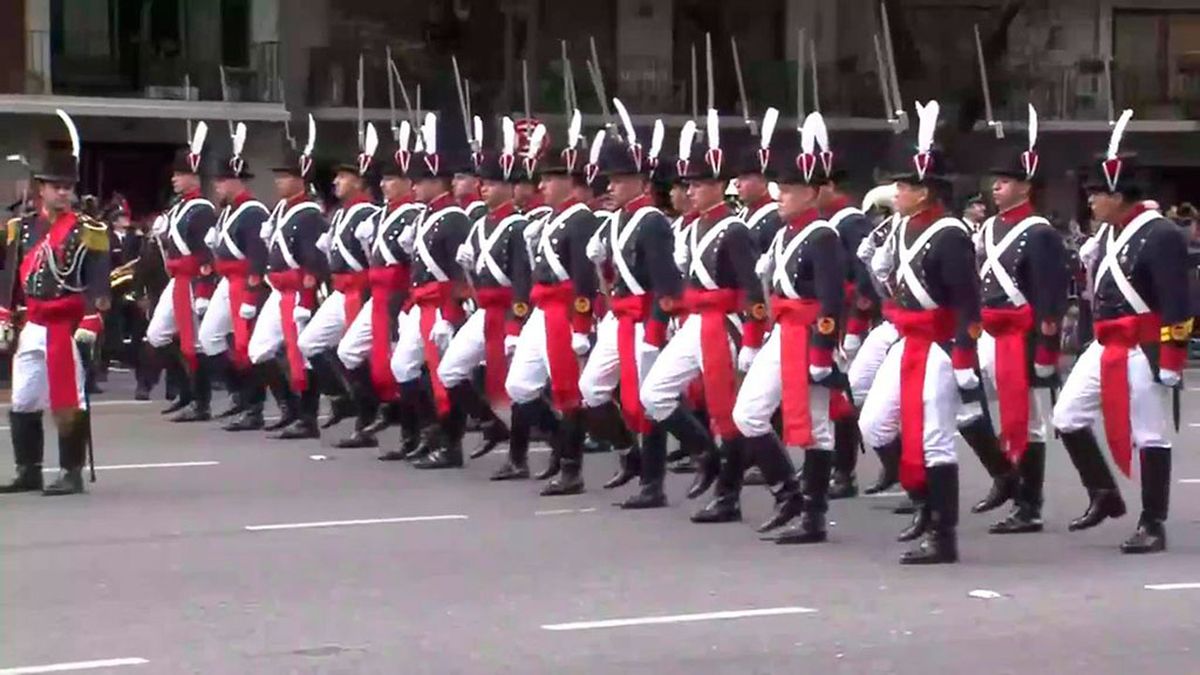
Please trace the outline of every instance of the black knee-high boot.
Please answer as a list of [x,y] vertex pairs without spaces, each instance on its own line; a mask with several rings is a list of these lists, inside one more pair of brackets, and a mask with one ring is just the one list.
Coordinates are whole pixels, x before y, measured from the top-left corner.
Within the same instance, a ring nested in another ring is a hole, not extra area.
[[635,436],[628,428],[619,410],[614,402],[610,401],[600,406],[584,409],[584,419],[588,434],[602,443],[610,444],[617,451],[619,464],[617,472],[602,486],[606,489],[612,489],[623,486],[639,476],[641,469],[641,453],[635,442]]
[[561,462],[561,472],[544,487],[540,494],[544,496],[557,496],[581,494],[585,489],[582,474],[583,453],[582,446],[585,434],[582,407],[564,412],[557,431],[552,438],[552,445]]
[[976,455],[993,480],[993,484],[988,494],[971,508],[973,513],[983,513],[1002,506],[1015,496],[1019,483],[1019,474],[1004,452],[990,421],[986,416],[981,416],[958,430]]
[[86,459],[87,438],[90,419],[88,411],[78,410],[57,414],[59,442],[59,457],[60,471],[55,481],[44,488],[43,495],[56,496],[83,493],[85,490],[82,469]]
[[830,499],[852,498],[858,495],[858,487],[856,477],[856,467],[861,444],[857,415],[833,423],[835,441],[833,475],[828,495]]
[[697,463],[697,473],[692,485],[687,492],[687,498],[693,499],[701,495],[709,489],[717,479],[722,470],[722,458],[710,433],[700,422],[694,414],[681,407],[677,407],[670,416],[660,422],[663,428],[678,439],[681,444],[688,448]]
[[43,486],[42,468],[44,449],[44,431],[42,423],[43,412],[21,412],[9,411],[10,429],[16,467],[16,478],[9,484],[0,486],[0,493],[13,493],[42,490]]
[[692,516],[691,521],[697,523],[721,523],[741,520],[740,497],[745,463],[743,438],[739,435],[723,441],[720,451],[720,467],[715,489],[715,498],[707,505]]
[[323,393],[330,397],[330,417],[319,426],[323,429],[330,428],[345,419],[355,415],[356,410],[350,392],[349,376],[345,367],[337,356],[334,348],[313,355],[308,358],[319,394]]
[[283,440],[312,439],[319,438],[320,434],[318,426],[318,422],[320,399],[320,379],[316,371],[307,370],[307,386],[299,395],[298,417],[294,422],[274,437]]
[[880,472],[875,482],[864,490],[865,494],[870,495],[882,493],[894,487],[899,482],[899,465],[901,446],[901,442],[898,436],[894,441],[884,446],[875,449],[881,464]]
[[795,477],[795,468],[790,456],[777,435],[773,432],[764,435],[744,438],[744,443],[762,472],[765,483],[775,498],[775,511],[771,518],[760,525],[756,530],[761,533],[769,532],[785,525],[801,512],[803,497],[799,484]]
[[511,415],[511,425],[509,437],[509,449],[507,462],[490,477],[492,481],[520,480],[529,478],[528,455],[530,431],[533,425],[532,420],[540,414],[532,408],[546,405],[542,399],[538,398],[532,401],[521,403],[513,403]]
[[959,513],[959,493],[958,466],[954,464],[929,467],[926,469],[928,492],[929,526],[921,542],[916,548],[905,553],[901,558],[901,564],[916,565],[955,563],[958,559],[956,529]]
[[238,415],[245,411],[248,403],[245,399],[246,381],[249,376],[249,370],[243,370],[238,367],[230,360],[228,352],[208,357],[213,368],[212,377],[223,381],[231,400],[231,406],[215,415],[215,419],[224,419]]
[[166,346],[155,349],[157,359],[165,371],[168,389],[174,388],[176,392],[173,402],[160,412],[165,415],[173,414],[192,404],[193,400],[193,393],[186,363],[177,341]]
[[279,409],[280,415],[279,419],[269,424],[264,425],[263,429],[268,432],[281,430],[293,424],[300,417],[299,397],[292,389],[283,364],[277,359],[270,359],[258,365],[260,375],[266,387],[270,392]]
[[666,447],[667,432],[659,424],[655,424],[648,433],[644,434],[640,448],[633,448],[630,452],[636,452],[639,458],[640,491],[620,504],[621,509],[632,510],[666,507],[667,503],[664,487],[667,454]]
[[253,364],[241,374],[241,400],[243,407],[242,413],[222,427],[226,431],[235,432],[257,430],[264,428],[264,410],[267,388],[266,377],[262,364]]
[[1046,446],[1044,442],[1035,442],[1031,441],[1017,465],[1020,481],[1014,501],[1015,506],[1010,514],[1003,520],[990,527],[989,532],[995,534],[1010,534],[1040,532],[1044,528],[1041,516],[1046,454]]
[[334,446],[340,448],[373,448],[379,446],[375,433],[370,430],[377,418],[380,406],[371,377],[370,364],[365,364],[347,373],[350,394],[356,413],[355,427],[351,435],[336,442]]
[[1089,495],[1089,505],[1083,515],[1067,524],[1070,531],[1087,529],[1098,525],[1107,518],[1117,518],[1126,514],[1126,506],[1116,485],[1115,480],[1102,454],[1099,446],[1090,428],[1061,433],[1063,444]]
[[1168,515],[1171,474],[1171,448],[1147,447],[1140,450],[1141,464],[1142,510],[1135,533],[1121,545],[1121,552],[1131,554],[1144,554],[1164,551],[1167,546],[1167,537],[1164,525]]
[[777,544],[807,544],[823,542],[827,540],[826,518],[830,480],[834,459],[834,452],[816,449],[808,449],[805,454],[805,460],[803,468],[803,506],[799,521],[778,535],[775,540]]

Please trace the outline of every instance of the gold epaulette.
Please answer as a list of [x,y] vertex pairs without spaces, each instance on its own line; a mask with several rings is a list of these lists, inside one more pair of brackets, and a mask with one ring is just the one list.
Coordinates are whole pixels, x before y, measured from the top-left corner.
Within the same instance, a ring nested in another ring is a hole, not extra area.
[[20,235],[21,225],[21,218],[17,217],[9,220],[7,224],[7,235],[6,242],[10,244],[18,239]]
[[80,215],[79,222],[82,227],[81,234],[83,246],[89,250],[97,252],[109,252],[109,246],[108,227],[103,223],[86,216]]
[[1167,326],[1162,326],[1160,330],[1160,340],[1162,343],[1187,341],[1193,333],[1193,318],[1189,320]]

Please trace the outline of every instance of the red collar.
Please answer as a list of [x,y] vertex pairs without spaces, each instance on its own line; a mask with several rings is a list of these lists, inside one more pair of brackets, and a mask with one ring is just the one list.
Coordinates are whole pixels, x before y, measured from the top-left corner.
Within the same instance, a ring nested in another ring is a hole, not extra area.
[[801,230],[808,225],[820,218],[820,211],[816,208],[811,208],[802,212],[798,215],[788,220],[788,226],[790,229]]
[[445,192],[430,201],[428,205],[431,211],[437,211],[457,204],[450,192]]
[[308,201],[308,196],[306,192],[302,191],[285,199],[285,208],[289,209],[302,203]]
[[540,207],[545,206],[545,201],[539,194],[534,196],[520,207],[522,212],[527,213]]
[[1034,215],[1035,211],[1033,205],[1030,201],[1026,200],[1017,205],[1003,211],[998,215],[999,219],[1008,224],[1016,223]]
[[235,208],[237,208],[249,201],[253,200],[253,195],[248,191],[243,191],[234,197],[230,205]]
[[911,217],[908,222],[909,228],[915,228],[922,229],[930,225],[945,215],[945,208],[940,204],[936,204],[919,212]]
[[475,193],[468,194],[457,200],[457,202],[463,209],[469,208],[472,203],[481,199],[481,196],[477,190]]
[[829,200],[829,207],[826,212],[827,214],[831,216],[851,205],[850,199],[846,196],[841,194],[837,194]]
[[505,202],[493,209],[489,210],[489,217],[496,221],[500,221],[516,212],[516,208],[515,203],[511,200]]
[[642,208],[652,205],[652,199],[650,195],[642,194],[625,204],[622,208],[625,212],[632,214]]
[[343,200],[342,207],[348,209],[358,204],[367,203],[370,201],[367,195],[363,192],[359,191],[354,193],[347,199]]
[[722,201],[704,211],[698,213],[699,218],[705,221],[716,221],[730,214],[731,210],[726,202]]
[[202,193],[198,190],[194,190],[186,192],[181,195],[181,201],[187,201],[202,198]]
[[555,214],[560,214],[577,204],[582,203],[571,195],[553,209]]
[[1122,229],[1126,226],[1133,220],[1149,210],[1147,206],[1142,202],[1140,201],[1133,205],[1129,212],[1114,226],[1118,230]]
[[753,214],[759,209],[773,202],[769,193],[748,205],[748,213]]
[[411,203],[415,200],[410,195],[406,195],[396,200],[389,200],[387,203],[387,209],[389,212],[393,211],[406,204]]

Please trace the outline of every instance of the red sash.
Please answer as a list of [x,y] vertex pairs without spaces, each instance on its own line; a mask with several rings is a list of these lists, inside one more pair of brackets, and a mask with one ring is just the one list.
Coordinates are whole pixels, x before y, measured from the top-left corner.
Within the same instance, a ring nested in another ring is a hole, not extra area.
[[776,296],[772,298],[772,310],[778,329],[782,331],[780,336],[782,392],[781,403],[784,441],[786,445],[805,448],[813,447],[811,408],[809,393],[809,329],[820,313],[820,304],[814,299],[793,299]]
[[618,351],[620,363],[620,400],[622,413],[630,430],[636,433],[649,433],[651,426],[650,422],[646,417],[640,398],[640,381],[637,362],[636,325],[646,321],[650,313],[652,298],[647,295],[630,295],[621,297],[613,297],[610,302],[613,314],[618,318]]
[[543,311],[545,321],[546,341],[550,375],[552,400],[558,410],[568,412],[579,407],[581,399],[578,383],[580,375],[579,361],[572,347],[573,330],[571,317],[575,295],[573,285],[570,281],[557,284],[538,284],[534,286],[531,296],[532,303]]
[[924,416],[923,393],[928,355],[934,343],[951,339],[954,333],[955,317],[953,311],[943,308],[928,310],[907,310],[896,307],[890,311],[892,321],[905,341],[901,359],[900,385],[901,445],[900,480],[903,487],[910,492],[920,492],[925,488],[926,482],[924,455]]
[[390,366],[392,346],[391,339],[391,328],[392,314],[390,301],[393,294],[408,288],[410,271],[407,265],[394,265],[392,266],[371,268],[368,272],[372,302],[371,323],[371,342],[369,362],[372,383],[379,398],[384,401],[393,401],[398,395],[398,388]]
[[214,260],[214,270],[227,280],[233,340],[233,349],[232,362],[238,370],[247,370],[251,366],[248,351],[248,347],[254,321],[253,319],[246,319],[241,316],[241,305],[251,302],[248,291],[248,280],[250,265],[248,260],[219,260]]
[[733,421],[732,413],[736,397],[735,364],[729,348],[729,335],[726,328],[726,315],[738,311],[740,292],[734,289],[706,290],[688,289],[685,293],[684,302],[691,312],[701,315],[701,347],[702,374],[708,411],[713,429],[720,438],[727,440],[736,436],[739,432]]
[[438,347],[430,338],[430,332],[437,318],[437,311],[448,303],[452,289],[452,282],[434,282],[424,284],[413,289],[411,302],[420,309],[420,333],[423,341],[426,363],[429,369],[433,393],[439,416],[446,416],[450,410],[450,402],[448,393],[437,374],[437,369],[440,362],[440,355]]
[[344,294],[344,320],[347,327],[352,323],[364,304],[364,292],[368,290],[370,283],[368,271],[354,272],[334,274],[332,280],[332,285],[335,290]]
[[76,378],[76,363],[74,353],[74,332],[84,316],[86,308],[82,294],[72,294],[53,300],[27,299],[28,322],[46,327],[46,359],[50,405],[52,412],[80,408]]
[[166,261],[166,268],[174,282],[172,290],[172,307],[179,336],[181,350],[190,368],[194,373],[198,364],[196,352],[196,330],[194,319],[192,301],[192,284],[195,277],[201,275],[203,263],[197,255],[190,255]]
[[1034,323],[1032,307],[1028,304],[1021,307],[1008,309],[982,308],[982,326],[995,340],[995,376],[1000,417],[1000,440],[1009,458],[1015,463],[1019,462],[1027,447],[1030,414],[1028,360],[1026,341]]
[[304,272],[299,269],[269,273],[268,278],[272,285],[280,294],[280,304],[281,326],[284,339],[286,357],[289,365],[291,383],[294,391],[298,393],[306,390],[308,385],[305,360],[298,344],[299,331],[295,318],[295,310],[298,305],[301,293],[305,291],[303,284]]
[[1159,339],[1160,320],[1157,314],[1149,313],[1095,322],[1096,339],[1103,347],[1100,370],[1101,402],[1106,437],[1114,462],[1127,477],[1131,475],[1132,454],[1131,401],[1127,367],[1129,351],[1142,343],[1155,342]]
[[490,288],[477,288],[475,294],[476,301],[484,316],[485,360],[486,369],[485,391],[490,401],[499,403],[508,401],[505,385],[508,364],[504,346],[506,316],[513,303],[513,290],[507,287],[494,287]]

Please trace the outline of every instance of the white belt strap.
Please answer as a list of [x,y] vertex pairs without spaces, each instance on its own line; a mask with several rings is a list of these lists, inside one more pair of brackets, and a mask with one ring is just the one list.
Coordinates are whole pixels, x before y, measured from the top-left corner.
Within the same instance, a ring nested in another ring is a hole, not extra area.
[[952,218],[943,218],[921,233],[911,247],[904,244],[909,221],[905,220],[901,225],[896,240],[898,255],[898,272],[896,277],[914,296],[923,309],[934,309],[938,306],[921,282],[911,265],[916,256],[932,238],[937,233],[948,228],[957,227],[969,234],[969,230],[962,221]]
[[496,244],[503,236],[506,231],[511,229],[515,223],[526,218],[521,214],[514,214],[503,219],[491,234],[485,236],[482,219],[476,224],[478,244],[478,254],[475,264],[475,273],[480,275],[485,267],[498,282],[504,286],[511,286],[511,280],[493,256],[493,250]]
[[1028,301],[999,259],[1022,235],[1035,225],[1050,223],[1040,216],[1031,216],[1022,220],[997,243],[994,239],[996,217],[989,218],[985,223],[982,230],[982,237],[987,257],[980,271],[980,278],[984,280],[990,271],[1015,307],[1025,306]]
[[298,269],[299,265],[289,247],[284,236],[284,225],[293,217],[302,211],[309,210],[319,211],[319,207],[314,202],[303,202],[289,209],[274,226],[271,244],[278,249],[290,269]]
[[642,207],[635,212],[626,225],[624,230],[618,233],[619,216],[615,214],[612,218],[611,240],[612,246],[612,259],[617,270],[626,286],[633,295],[642,295],[645,291],[632,272],[625,260],[623,250],[625,245],[644,217],[652,213],[657,213],[657,209],[650,207]]
[[837,230],[843,220],[854,215],[861,216],[865,215],[862,210],[855,207],[845,207],[837,212],[828,220],[828,224]]
[[830,223],[823,221],[815,221],[807,226],[788,242],[787,246],[783,248],[781,237],[775,255],[775,267],[773,277],[773,283],[781,289],[786,297],[793,299],[801,297],[794,286],[791,276],[787,271],[786,266],[787,262],[793,258],[801,245],[808,237],[822,229],[831,229],[836,235],[836,230]]
[[394,253],[387,244],[384,235],[388,230],[403,214],[422,208],[419,204],[409,204],[401,206],[391,213],[384,215],[385,210],[381,209],[378,215],[382,218],[377,229],[373,249],[381,255],[387,265],[391,266],[400,263]]
[[552,243],[552,236],[563,228],[568,220],[577,213],[587,208],[584,204],[576,203],[543,226],[538,246],[538,253],[544,258],[559,281],[566,281],[570,276]]
[[204,199],[191,199],[176,206],[174,212],[168,216],[168,233],[179,252],[185,256],[191,255],[191,250],[186,241],[184,235],[180,232],[179,227],[185,216],[196,206],[204,205],[215,209],[212,203]]
[[461,208],[451,206],[440,210],[426,218],[417,226],[416,235],[415,250],[428,271],[439,282],[449,281],[449,277],[437,262],[429,250],[425,240],[425,235],[431,230],[433,225],[445,214],[453,212],[466,214]]
[[[746,218],[745,222],[748,228],[752,230],[756,228],[761,221],[768,215],[772,213],[778,212],[779,206],[777,202],[772,201],[759,208],[747,218],[744,214],[740,217]],[[742,210],[746,213],[749,213],[747,208]]]
[[716,290],[718,286],[712,275],[703,263],[703,255],[717,238],[733,223],[739,222],[739,218],[735,216],[729,216],[716,223],[698,242],[698,227],[693,225],[690,235],[690,249],[691,261],[689,273],[695,277],[706,290]]
[[1096,274],[1095,289],[1098,290],[1101,281],[1105,274],[1110,274],[1123,296],[1137,314],[1146,314],[1152,310],[1136,290],[1119,264],[1119,252],[1125,248],[1134,235],[1144,226],[1154,220],[1162,217],[1160,213],[1152,210],[1143,213],[1132,220],[1114,240],[1112,227],[1108,230],[1105,253]]
[[256,201],[247,201],[231,212],[231,207],[227,206],[223,211],[218,226],[221,239],[228,251],[238,260],[245,260],[245,255],[236,243],[231,233],[231,227],[243,213],[250,209],[261,209],[266,212],[265,206]]

